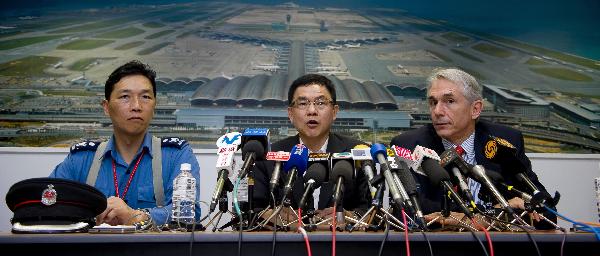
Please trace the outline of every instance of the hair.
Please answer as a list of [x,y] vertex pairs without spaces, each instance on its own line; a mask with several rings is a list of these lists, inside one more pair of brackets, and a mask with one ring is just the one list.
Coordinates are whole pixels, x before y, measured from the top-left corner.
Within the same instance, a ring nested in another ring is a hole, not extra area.
[[333,104],[337,104],[335,88],[331,80],[326,77],[322,75],[316,74],[306,74],[296,79],[291,85],[288,92],[288,105],[291,105],[293,100],[293,96],[297,88],[301,86],[306,86],[316,84],[320,86],[324,86],[329,92],[332,98]]
[[155,80],[156,76],[156,72],[149,66],[137,60],[133,60],[119,67],[111,73],[107,80],[105,84],[105,99],[109,100],[115,84],[117,84],[122,78],[133,75],[141,75],[147,78],[151,82],[153,91],[154,97],[156,97],[156,82]]
[[471,102],[482,99],[482,88],[474,77],[467,73],[463,71],[458,69],[451,68],[449,69],[442,69],[435,72],[427,78],[427,83],[428,81],[427,91],[431,90],[432,83],[437,80],[444,79],[449,81],[463,88],[463,95]]

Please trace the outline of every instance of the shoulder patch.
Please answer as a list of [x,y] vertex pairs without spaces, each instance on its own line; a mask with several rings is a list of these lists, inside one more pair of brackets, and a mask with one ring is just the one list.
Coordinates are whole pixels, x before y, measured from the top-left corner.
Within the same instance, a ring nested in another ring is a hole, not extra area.
[[70,151],[72,153],[83,151],[96,151],[101,142],[102,141],[98,141],[87,140],[83,141],[82,141],[71,146]]
[[180,149],[187,144],[188,144],[186,140],[176,137],[169,137],[165,138],[161,138],[161,147],[175,147],[179,149]]

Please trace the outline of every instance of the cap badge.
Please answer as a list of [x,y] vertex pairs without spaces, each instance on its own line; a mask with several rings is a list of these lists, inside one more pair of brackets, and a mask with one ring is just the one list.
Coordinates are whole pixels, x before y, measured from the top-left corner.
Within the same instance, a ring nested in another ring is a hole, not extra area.
[[42,197],[41,201],[43,205],[49,206],[55,204],[57,199],[57,193],[52,184],[49,184],[47,188],[42,192]]

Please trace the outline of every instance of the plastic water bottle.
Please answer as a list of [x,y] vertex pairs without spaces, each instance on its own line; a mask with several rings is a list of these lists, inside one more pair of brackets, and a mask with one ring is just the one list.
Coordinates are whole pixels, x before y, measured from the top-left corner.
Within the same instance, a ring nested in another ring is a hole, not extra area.
[[191,173],[191,166],[188,162],[181,164],[181,173],[173,180],[173,194],[172,201],[173,205],[172,218],[173,222],[184,224],[193,224],[195,221],[195,211],[196,189],[196,180]]

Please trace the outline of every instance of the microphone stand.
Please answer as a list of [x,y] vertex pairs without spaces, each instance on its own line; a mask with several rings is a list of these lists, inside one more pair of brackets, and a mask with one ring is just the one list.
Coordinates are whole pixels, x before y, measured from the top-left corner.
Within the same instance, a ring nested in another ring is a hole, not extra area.
[[[380,175],[378,175],[372,180],[372,185],[376,187],[376,192],[374,197],[371,202],[371,206],[368,210],[348,231],[351,232],[356,228],[358,228],[362,226],[366,226],[366,231],[376,231],[384,229],[382,223],[385,221],[384,216],[391,220],[389,224],[400,230],[404,231],[406,227],[405,227],[403,223],[399,220],[392,214],[387,211],[383,208],[385,185]],[[372,223],[377,219],[378,217],[379,221],[376,225]],[[367,222],[364,222],[366,218],[369,218]]]
[[[446,218],[451,217],[449,218],[453,219],[459,223],[461,227],[459,231],[462,231],[463,228],[468,228],[474,231],[478,231],[477,229],[473,227],[469,224],[463,221],[467,216],[466,214],[462,217],[464,218],[459,219],[451,214],[451,211],[449,205],[449,199],[447,195],[457,195],[449,191],[453,188],[443,185],[445,186],[441,186],[444,188],[444,193],[442,196],[442,203],[441,216],[438,216],[433,219],[427,223],[425,224],[428,226],[432,225],[434,222],[435,224],[438,219],[442,218]],[[457,204],[461,202],[457,200],[456,200],[454,200]],[[444,226],[444,224],[442,224],[442,229]]]
[[226,179],[225,183],[221,192],[218,199],[219,203],[219,212],[216,213],[209,221],[206,226],[208,228],[213,223],[213,227],[212,231],[214,232],[218,229],[220,231],[229,226],[230,224],[228,223],[223,226],[219,228],[217,228],[222,216],[224,213],[228,213],[234,216],[234,215],[230,210],[229,212],[228,203],[228,198],[227,193],[232,191],[233,189],[233,185],[229,179]]

